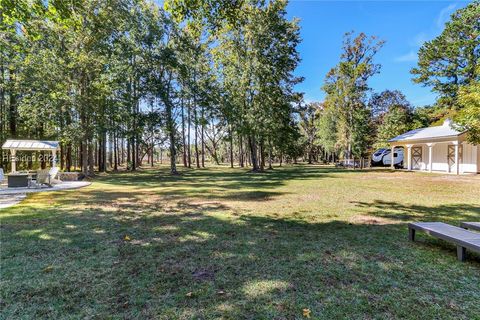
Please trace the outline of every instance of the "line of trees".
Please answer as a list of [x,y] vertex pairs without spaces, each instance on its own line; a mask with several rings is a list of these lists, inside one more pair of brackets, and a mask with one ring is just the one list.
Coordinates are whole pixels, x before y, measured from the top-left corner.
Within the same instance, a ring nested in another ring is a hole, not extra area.
[[[323,89],[326,93],[325,102],[305,104],[294,86],[303,80],[293,74],[300,60],[297,48],[300,41],[298,21],[285,18],[287,1],[165,0],[162,7],[148,0],[83,0],[71,2],[18,0],[0,3],[0,143],[10,138],[58,139],[61,143],[60,165],[66,172],[77,168],[86,174],[109,169],[116,170],[123,165],[132,170],[168,155],[171,173],[177,174],[177,165],[201,168],[209,161],[218,164],[225,162],[258,171],[270,168],[274,162],[293,162],[302,157],[310,162],[335,161],[340,157],[365,157],[372,148],[384,146],[389,138],[406,130],[430,124],[447,116],[454,116],[459,125],[470,130],[472,141],[478,141],[479,131],[479,2],[475,1],[455,13],[442,34],[422,47],[419,53],[419,66],[412,71],[415,81],[434,88],[440,98],[435,106],[415,109],[398,90],[373,93],[368,84],[369,79],[381,70],[374,58],[385,42],[364,34],[346,33],[339,63],[326,75]],[[0,153],[0,166],[6,166]]]
[[[184,12],[180,1],[165,1],[163,8],[147,0],[85,0],[72,2],[21,1],[1,3],[1,80],[2,142],[7,138],[24,137],[61,140],[61,167],[68,171],[77,166],[86,174],[92,174],[94,170],[105,171],[108,163],[115,170],[124,162],[134,171],[147,157],[152,164],[157,151],[168,146],[172,174],[177,172],[177,161],[181,155],[185,166],[204,167],[206,156],[218,163],[228,155],[232,166],[235,159],[243,166],[249,164],[254,171],[263,170],[275,153],[282,152],[289,156],[289,143],[296,140],[293,111],[302,98],[292,87],[301,80],[292,74],[299,61],[297,46],[300,40],[297,21],[289,21],[285,16],[286,1],[258,1],[240,2],[234,6],[225,5],[219,15],[228,14],[230,18],[211,20],[213,12],[193,18],[192,11]],[[198,2],[205,9],[214,3]]]
[[418,66],[412,69],[413,81],[428,87],[439,95],[435,105],[414,108],[399,90],[388,90],[378,93],[372,92],[368,85],[368,80],[380,71],[381,66],[374,61],[376,55],[385,43],[375,37],[369,37],[363,33],[357,34],[349,33],[345,35],[340,61],[326,76],[323,88],[327,96],[323,103],[313,102],[303,108],[300,126],[302,130],[304,156],[309,162],[318,161],[331,161],[339,157],[365,157],[376,148],[387,147],[389,139],[410,130],[431,125],[438,125],[446,118],[453,118],[459,130],[468,130],[467,139],[474,144],[480,144],[480,1],[474,1],[464,8],[457,10],[446,24],[442,33],[435,39],[425,42],[419,51]]

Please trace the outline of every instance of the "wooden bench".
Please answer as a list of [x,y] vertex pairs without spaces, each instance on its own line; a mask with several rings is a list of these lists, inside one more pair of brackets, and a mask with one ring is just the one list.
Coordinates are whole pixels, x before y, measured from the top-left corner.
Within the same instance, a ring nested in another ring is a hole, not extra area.
[[465,261],[466,253],[467,249],[480,254],[480,234],[478,233],[469,231],[462,228],[439,222],[425,222],[421,223],[408,223],[409,233],[409,241],[415,241],[415,231],[422,231],[432,236],[454,244],[457,246],[457,257],[459,261]]
[[478,231],[480,231],[480,222],[462,222],[460,226],[465,229],[473,230]]

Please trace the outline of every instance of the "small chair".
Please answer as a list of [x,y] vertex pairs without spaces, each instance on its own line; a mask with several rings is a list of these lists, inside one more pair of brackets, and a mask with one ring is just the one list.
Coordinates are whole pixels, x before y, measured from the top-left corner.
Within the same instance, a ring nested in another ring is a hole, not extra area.
[[30,184],[32,186],[30,187],[40,188],[44,186],[50,187],[50,178],[48,170],[38,170],[36,176],[36,180],[32,180]]
[[54,184],[57,184],[61,182],[61,181],[55,179],[59,171],[58,167],[53,167],[48,170],[38,170],[35,182],[32,181],[31,185],[36,188],[41,188],[42,186],[53,187]]

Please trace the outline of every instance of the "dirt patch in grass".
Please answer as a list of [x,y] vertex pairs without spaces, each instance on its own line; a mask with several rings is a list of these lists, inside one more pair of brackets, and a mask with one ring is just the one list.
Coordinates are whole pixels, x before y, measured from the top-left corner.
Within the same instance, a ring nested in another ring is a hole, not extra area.
[[363,215],[359,215],[351,218],[350,222],[356,224],[378,225],[382,225],[395,224],[396,222],[395,220],[379,217],[375,217]]

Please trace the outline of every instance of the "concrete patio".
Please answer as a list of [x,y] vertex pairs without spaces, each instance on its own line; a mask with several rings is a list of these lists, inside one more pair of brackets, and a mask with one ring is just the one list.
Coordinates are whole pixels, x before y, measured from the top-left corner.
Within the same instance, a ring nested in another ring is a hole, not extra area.
[[9,188],[5,185],[0,185],[0,209],[9,207],[14,205],[22,201],[26,196],[26,194],[31,193],[45,192],[58,191],[78,189],[87,186],[91,184],[91,182],[85,181],[65,181],[52,187],[36,188]]

